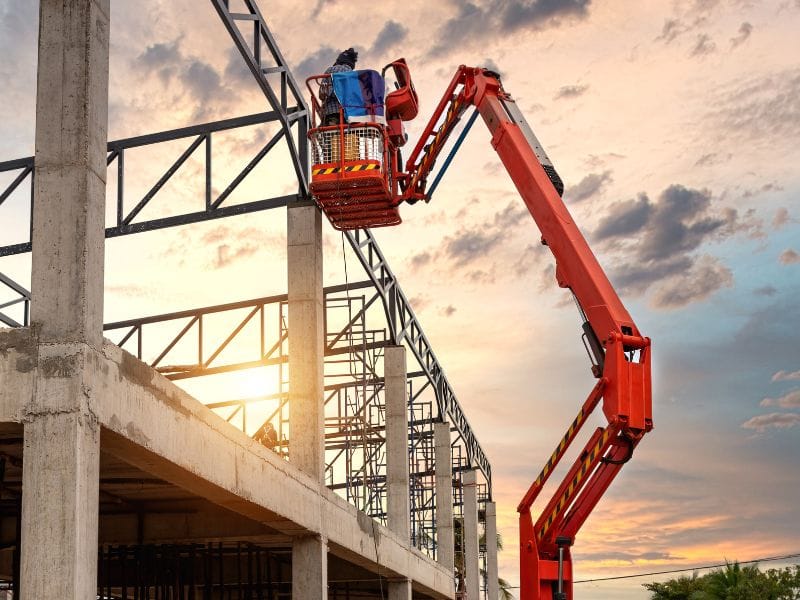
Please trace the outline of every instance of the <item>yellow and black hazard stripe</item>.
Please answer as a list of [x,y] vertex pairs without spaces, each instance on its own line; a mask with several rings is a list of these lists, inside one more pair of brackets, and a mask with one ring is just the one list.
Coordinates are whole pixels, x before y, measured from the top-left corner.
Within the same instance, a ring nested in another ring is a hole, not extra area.
[[380,169],[380,164],[369,163],[371,164],[364,164],[352,165],[341,167],[318,168],[312,170],[312,175],[325,175],[342,172],[354,172]]
[[610,435],[610,430],[604,429],[597,442],[584,458],[580,468],[558,501],[555,507],[544,523],[542,528],[538,535],[540,542],[551,526],[554,521],[571,500],[573,495],[598,456],[604,449]]
[[542,486],[550,472],[560,460],[566,448],[578,432],[585,419],[585,409],[582,407],[557,447],[548,460],[535,482],[536,487]]

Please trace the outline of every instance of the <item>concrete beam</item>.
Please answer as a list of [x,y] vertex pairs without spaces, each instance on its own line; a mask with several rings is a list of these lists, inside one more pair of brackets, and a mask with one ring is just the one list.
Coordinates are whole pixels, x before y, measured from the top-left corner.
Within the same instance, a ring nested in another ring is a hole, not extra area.
[[408,422],[406,356],[405,346],[387,346],[384,352],[384,385],[386,412],[387,508],[387,523],[389,528],[404,540],[410,540],[409,468],[408,441]]
[[327,540],[329,552],[375,573],[412,579],[414,589],[437,598],[452,597],[452,575],[428,557],[410,547],[407,541],[381,526],[321,484],[223,420],[161,375],[111,343],[107,343],[93,365],[94,385],[105,400],[97,407],[102,426],[102,449],[146,472],[179,486],[212,502],[290,536],[311,535]]
[[319,482],[324,483],[325,460],[324,451],[324,307],[322,273],[322,235],[320,211],[313,203],[290,205],[287,211],[288,315],[289,381],[289,459],[293,464]]
[[499,586],[497,532],[496,515],[496,502],[487,502],[485,512],[485,528],[486,550],[486,557],[487,597],[491,600],[497,600],[499,597]]
[[[111,512],[100,515],[99,540],[101,544],[128,544],[210,542],[234,540],[289,547],[291,543],[291,537],[280,534],[262,524],[212,504],[194,502],[190,506],[182,507],[180,502],[169,502],[158,508],[156,512],[148,512],[149,508],[143,508],[140,513],[128,512]],[[124,506],[117,510],[125,510]]]
[[480,596],[479,544],[478,537],[477,477],[475,468],[462,472],[464,526],[463,525],[466,596],[466,600],[479,600]]
[[436,522],[437,538],[437,560],[449,573],[454,573],[454,549],[453,508],[452,465],[450,423],[434,423],[435,463]]

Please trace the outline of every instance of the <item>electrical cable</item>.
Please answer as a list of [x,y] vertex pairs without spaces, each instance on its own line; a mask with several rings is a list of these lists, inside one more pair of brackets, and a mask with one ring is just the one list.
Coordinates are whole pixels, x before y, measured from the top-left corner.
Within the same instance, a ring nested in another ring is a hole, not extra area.
[[[724,567],[731,563],[724,563],[700,566],[690,567],[679,569],[649,572],[644,573],[598,578],[579,580],[574,581],[573,584],[618,580],[660,575],[704,570]],[[745,561],[733,561],[741,565],[783,560],[800,557],[800,552],[786,555],[767,557]],[[507,589],[519,589],[519,586],[512,586]]]
[[[642,577],[656,575],[668,574],[719,568],[727,566],[729,562],[717,564],[681,569],[645,573],[639,574],[581,580],[577,580],[572,583],[584,583],[623,579]],[[787,555],[768,557],[746,561],[734,561],[741,565],[749,564],[782,560],[800,557],[800,553],[795,553]]]

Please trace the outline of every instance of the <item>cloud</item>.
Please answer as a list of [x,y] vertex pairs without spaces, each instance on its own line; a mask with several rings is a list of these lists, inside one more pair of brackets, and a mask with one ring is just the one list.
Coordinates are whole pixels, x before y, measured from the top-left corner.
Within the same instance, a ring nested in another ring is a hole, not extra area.
[[444,248],[445,255],[452,261],[456,267],[462,267],[483,257],[499,244],[503,238],[502,232],[494,229],[488,230],[475,228],[467,230],[463,230],[453,237],[446,238]]
[[775,398],[765,398],[760,402],[760,406],[765,407],[775,406],[782,408],[800,408],[800,388],[789,391],[789,392],[779,397]]
[[640,295],[645,293],[651,285],[689,272],[694,263],[694,258],[687,256],[678,256],[656,261],[636,262],[627,263],[621,266],[616,267],[612,273],[612,278],[620,289],[635,295]]
[[453,305],[449,305],[445,307],[444,307],[440,310],[440,314],[445,317],[451,317],[457,310]]
[[182,71],[181,78],[186,87],[196,99],[205,104],[211,99],[222,96],[221,78],[215,69],[210,65],[199,60],[193,60],[186,69]]
[[738,80],[733,82],[714,97],[709,99],[709,106],[715,107],[703,118],[712,128],[717,139],[724,140],[727,145],[734,139],[751,144],[758,140],[774,149],[777,142],[784,141],[793,144],[800,135],[800,68],[793,68],[760,75],[746,80]]
[[588,91],[589,87],[588,85],[567,85],[560,88],[554,96],[554,100],[563,99],[570,99],[579,97]]
[[228,60],[225,68],[223,72],[224,78],[228,83],[238,86],[251,86],[255,84],[255,78],[246,64],[238,48],[234,46],[229,49],[228,54]]
[[126,297],[135,297],[142,298],[151,296],[151,290],[145,287],[133,284],[122,284],[118,285],[107,285],[104,290],[109,294],[113,294]]
[[[518,202],[512,201],[502,209],[496,212],[491,220],[477,225],[462,229],[454,235],[445,238],[442,253],[456,268],[465,267],[482,259],[511,235],[511,231],[522,224],[526,224],[530,218],[527,209]],[[480,268],[474,268],[466,275],[473,282],[494,281],[494,273]],[[435,257],[429,252],[422,252],[411,259],[412,265],[421,266]]]
[[407,37],[408,31],[406,27],[395,21],[389,19],[377,35],[375,41],[370,49],[370,53],[376,56],[380,56],[387,51],[391,49],[401,42]]
[[773,228],[777,230],[782,228],[786,225],[792,220],[789,213],[788,209],[784,207],[779,207],[774,216],[772,223]]
[[732,49],[737,47],[743,43],[748,40],[753,30],[753,26],[748,22],[744,22],[740,25],[737,36],[730,39],[731,47]]
[[770,297],[775,295],[778,290],[774,286],[769,285],[761,287],[754,289],[753,293],[758,296],[765,296]]
[[422,295],[418,295],[408,298],[409,303],[414,310],[418,312],[424,310],[424,308],[430,305],[430,299]]
[[716,45],[709,35],[704,33],[705,34],[698,34],[696,38],[695,43],[690,52],[690,56],[695,57],[704,56],[713,53],[716,49]]
[[164,85],[168,84],[172,78],[178,71],[179,67],[184,59],[179,48],[180,39],[176,39],[175,41],[167,43],[157,43],[147,47],[145,51],[136,58],[135,63],[142,70],[155,72],[161,80]]
[[683,556],[676,556],[667,551],[663,552],[658,551],[638,552],[614,551],[601,551],[597,552],[584,552],[580,554],[581,560],[590,561],[607,561],[624,562],[633,564],[642,561],[674,561],[683,560]]
[[204,257],[209,268],[221,269],[229,266],[261,251],[276,251],[284,248],[283,240],[277,238],[261,229],[253,227],[238,227],[226,225],[219,225],[204,232],[198,240],[185,236],[182,241],[171,245],[161,255],[165,258],[173,258],[177,256],[188,256],[199,247],[206,250]]
[[493,59],[487,57],[480,63],[483,67],[495,73],[496,73],[502,77],[503,73],[500,68],[497,64]]
[[783,251],[779,257],[779,262],[785,265],[796,264],[800,263],[800,254],[793,249],[787,249]]
[[336,4],[336,0],[318,0],[312,12],[312,20],[316,20],[319,15],[324,8],[328,5],[332,5]]
[[736,209],[726,209],[715,215],[710,214],[711,191],[692,189],[676,184],[665,189],[654,203],[646,194],[642,193],[635,199],[615,203],[610,206],[607,214],[600,222],[593,235],[594,239],[599,241],[640,233],[637,248],[638,257],[643,260],[655,260],[694,250],[702,243],[718,235],[752,229],[756,224],[742,222]]
[[[706,215],[711,203],[710,191],[690,189],[680,185],[672,185],[661,194],[650,215],[648,233],[643,240],[640,249],[640,258],[650,260],[680,252],[686,252],[696,249],[700,244],[717,230],[726,224],[726,217],[714,217]],[[730,215],[728,219],[735,221],[737,215]]]
[[563,18],[568,17],[585,18],[588,14],[588,10],[591,0],[508,0],[495,3],[500,10],[502,30],[508,32],[531,28],[535,29],[547,25],[559,24]]
[[749,211],[742,218],[737,210],[729,207],[713,211],[711,191],[692,189],[676,184],[668,187],[654,201],[644,192],[636,198],[611,204],[590,237],[621,258],[611,271],[611,276],[620,289],[633,294],[643,294],[655,285],[651,303],[655,308],[670,309],[707,298],[717,290],[734,285],[732,272],[716,258],[707,254],[697,255],[696,251],[705,243],[744,233],[751,237],[763,236],[761,224]]
[[467,1],[458,2],[456,14],[446,21],[436,34],[437,42],[429,51],[429,56],[441,56],[463,47],[465,40],[479,41],[496,39],[501,36],[523,31],[535,31],[562,25],[566,21],[586,18],[592,0],[488,0],[480,5]]
[[172,92],[184,93],[196,106],[193,119],[207,118],[223,106],[230,103],[231,95],[227,94],[220,75],[214,67],[201,59],[184,54],[181,48],[182,37],[180,37],[171,42],[158,43],[148,46],[143,53],[134,59],[134,67],[146,77],[154,75],[160,80],[162,86]]
[[324,73],[323,72],[334,63],[340,51],[335,49],[327,45],[320,47],[312,53],[305,56],[292,70],[298,82],[304,82],[306,78],[312,75]]
[[648,222],[655,209],[646,194],[640,194],[637,199],[617,202],[611,205],[606,216],[600,222],[593,235],[595,240],[601,241],[609,238],[632,234],[642,229]]
[[247,243],[242,245],[221,244],[217,246],[217,253],[215,258],[212,263],[214,267],[218,269],[223,268],[242,258],[255,254],[259,249],[258,245]]
[[529,212],[526,207],[519,202],[510,202],[505,208],[495,214],[493,220],[494,226],[501,229],[510,228],[519,225],[524,221],[527,222],[530,217]]
[[657,287],[652,298],[651,304],[656,308],[667,309],[672,309],[686,306],[692,302],[704,300],[721,288],[733,286],[733,275],[729,268],[720,263],[718,259],[705,255],[699,259],[692,269],[678,278],[674,278]]
[[753,417],[742,424],[742,428],[754,430],[762,434],[768,428],[784,429],[788,429],[800,424],[800,414],[796,413],[768,413],[770,414],[760,415]]
[[664,41],[665,44],[669,44],[680,35],[684,33],[688,30],[687,26],[678,19],[666,19],[662,28],[661,34],[655,39],[658,41]]
[[785,381],[789,381],[800,380],[800,370],[789,372],[782,370],[774,373],[771,379],[772,382]]
[[707,153],[702,156],[695,162],[695,166],[701,167],[705,167],[714,165],[729,160],[733,157],[733,153],[728,153],[723,156],[716,153]]
[[431,262],[432,258],[433,258],[430,252],[425,251],[414,255],[410,258],[411,264],[415,269],[423,267]]

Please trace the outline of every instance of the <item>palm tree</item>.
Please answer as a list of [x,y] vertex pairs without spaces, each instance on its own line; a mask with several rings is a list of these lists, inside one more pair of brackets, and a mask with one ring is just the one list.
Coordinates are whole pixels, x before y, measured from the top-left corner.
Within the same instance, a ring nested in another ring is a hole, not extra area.
[[[499,595],[499,599],[494,599],[490,598],[489,600],[514,600],[514,596],[510,593],[510,583],[505,579],[498,577]],[[503,540],[501,534],[498,532],[496,536],[497,551],[499,552],[503,550]],[[479,537],[479,547],[486,548],[486,543],[485,532]],[[481,576],[486,582],[487,574],[485,570],[481,568],[480,573]]]
[[716,570],[708,574],[704,591],[706,600],[726,600],[734,598],[743,598],[748,597],[747,590],[762,575],[756,565],[741,567],[737,560],[733,564],[726,561],[725,569]]

